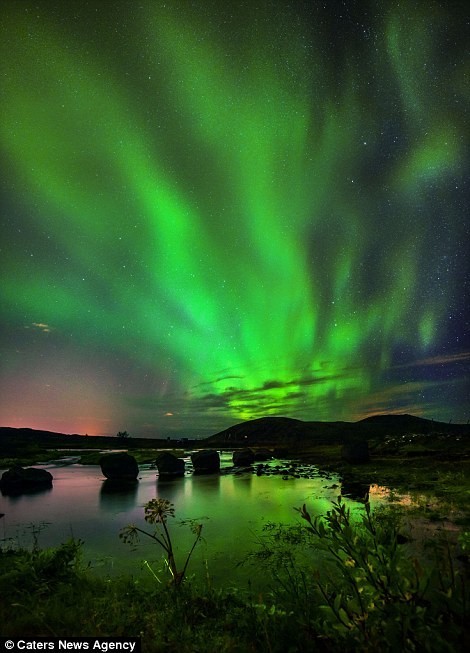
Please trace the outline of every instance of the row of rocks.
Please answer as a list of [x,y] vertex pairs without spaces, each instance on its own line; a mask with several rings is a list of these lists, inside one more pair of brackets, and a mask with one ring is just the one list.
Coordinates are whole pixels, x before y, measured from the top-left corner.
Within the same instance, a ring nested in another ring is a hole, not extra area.
[[[138,478],[139,469],[136,461],[134,457],[126,453],[105,454],[100,460],[100,466],[103,474],[108,480],[134,481]],[[159,477],[166,478],[171,478],[184,476],[185,470],[185,461],[168,452],[161,452],[157,454],[155,463],[159,473]],[[220,469],[220,457],[218,452],[214,450],[204,450],[191,453],[191,459],[195,474],[219,473]]]
[[[232,457],[233,466],[239,470],[248,468],[259,476],[272,473],[283,474],[287,477],[300,478],[312,478],[312,470],[308,469],[293,467],[286,468],[278,467],[274,469],[260,464],[253,468],[255,462],[271,460],[276,452],[265,449],[255,451],[249,448],[234,451]],[[138,477],[138,467],[134,458],[127,453],[117,453],[103,456],[100,463],[103,474],[109,479],[134,480]],[[194,474],[207,474],[220,473],[220,456],[217,450],[201,450],[193,452],[190,456]],[[168,452],[160,452],[157,456],[155,462],[160,478],[172,478],[185,476],[185,461]],[[362,441],[343,445],[342,458],[347,462],[355,464],[369,462],[369,450],[367,441]],[[319,475],[316,470],[314,475]]]
[[[319,471],[295,466],[285,467],[278,466],[274,468],[260,464],[253,466],[256,461],[266,461],[272,459],[275,453],[265,449],[254,451],[250,449],[241,449],[233,452],[232,460],[234,468],[240,472],[248,470],[253,471],[259,476],[265,474],[281,474],[287,478],[311,478],[312,474],[317,475]],[[53,476],[47,470],[32,468],[23,468],[19,466],[14,466],[4,473],[0,481],[0,490],[5,494],[12,494],[48,488],[52,487]],[[100,460],[100,465],[103,475],[109,480],[129,482],[137,480],[139,469],[136,459],[127,453],[105,454]],[[217,450],[201,450],[191,453],[191,460],[194,474],[209,474],[220,473],[220,456]],[[155,463],[159,473],[159,478],[172,478],[185,476],[185,461],[168,452],[162,452],[157,455]],[[343,446],[342,457],[345,461],[352,463],[363,463],[369,460],[368,442],[355,442]]]
[[[0,489],[3,494],[17,494],[51,488],[53,484],[53,476],[48,470],[33,468],[26,468],[16,465],[3,473],[0,482]],[[127,482],[137,481],[139,469],[136,459],[127,453],[114,453],[102,456],[100,460],[101,471],[106,478],[112,481]],[[191,456],[195,474],[220,473],[220,457],[218,452],[214,450],[195,451]],[[161,478],[183,476],[185,471],[185,461],[167,452],[162,452],[157,455],[156,464]]]
[[[126,453],[105,454],[100,460],[101,469],[106,479],[119,480],[135,480],[139,472],[137,463],[134,457]],[[217,450],[202,450],[193,452],[190,456],[194,474],[206,474],[219,473],[221,469],[220,456]],[[186,468],[185,460],[177,457],[169,452],[164,451],[157,454],[155,462],[160,478],[171,478],[184,476]],[[262,450],[254,451],[249,448],[233,452],[232,462],[235,468],[247,468],[257,461],[273,459],[273,453],[268,450]]]
[[[220,472],[220,454],[215,450],[203,450],[191,453],[191,459],[194,474],[211,474]],[[155,463],[159,473],[159,478],[171,478],[184,476],[185,470],[185,462],[182,458],[178,458],[169,452],[162,452],[157,455]]]
[[[203,450],[193,452],[190,456],[194,474],[204,474],[219,473],[221,470],[219,453],[215,450]],[[178,458],[169,452],[162,452],[157,455],[155,463],[159,473],[159,478],[169,478],[183,476],[186,468],[185,462],[182,458]],[[249,448],[233,452],[232,462],[234,466],[238,468],[245,468],[251,466],[255,461],[268,460],[273,457],[273,453],[268,450],[259,450],[255,452]]]

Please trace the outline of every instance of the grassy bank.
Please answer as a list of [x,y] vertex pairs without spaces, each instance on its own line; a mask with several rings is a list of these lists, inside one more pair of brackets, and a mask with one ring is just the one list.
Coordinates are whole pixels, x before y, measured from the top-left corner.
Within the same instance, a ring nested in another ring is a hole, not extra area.
[[145,652],[282,652],[399,652],[426,651],[437,653],[463,651],[469,643],[467,624],[469,615],[467,538],[463,533],[454,545],[445,539],[411,542],[401,511],[391,508],[372,514],[367,503],[361,521],[352,521],[346,507],[339,500],[323,518],[313,519],[305,506],[299,509],[301,524],[288,527],[281,524],[267,524],[259,545],[244,563],[261,566],[272,580],[270,590],[260,594],[254,586],[251,592],[220,588],[193,586],[191,582],[148,585],[131,578],[100,579],[80,563],[80,543],[71,541],[55,549],[42,550],[36,544],[31,551],[3,548],[0,552],[0,620],[3,636],[120,636],[141,636]]
[[468,527],[470,523],[470,437],[455,437],[441,434],[423,435],[409,433],[401,436],[385,438],[370,438],[369,445],[371,455],[368,463],[357,465],[346,463],[341,457],[341,445],[337,444],[302,447],[298,456],[303,460],[316,464],[323,469],[338,473],[343,477],[360,483],[386,487],[403,496],[412,493],[415,497],[421,493],[423,499],[411,508],[427,519],[441,520],[450,519],[459,527]]

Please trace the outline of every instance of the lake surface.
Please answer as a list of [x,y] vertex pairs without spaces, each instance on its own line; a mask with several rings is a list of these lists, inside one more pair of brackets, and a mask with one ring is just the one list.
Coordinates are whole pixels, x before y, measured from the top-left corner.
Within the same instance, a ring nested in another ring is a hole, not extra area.
[[[306,503],[311,514],[324,514],[340,493],[340,482],[334,474],[326,476],[320,472],[312,478],[292,478],[284,481],[281,475],[261,476],[248,472],[240,474],[226,473],[219,475],[190,475],[169,481],[159,481],[156,470],[144,465],[140,467],[139,482],[121,491],[111,491],[98,466],[49,464],[41,466],[51,471],[54,479],[52,489],[33,494],[24,494],[16,497],[0,496],[0,511],[6,515],[0,521],[0,539],[10,540],[16,545],[31,547],[35,530],[41,547],[56,546],[73,536],[84,541],[83,557],[95,570],[105,574],[130,573],[135,576],[151,575],[142,563],[147,559],[157,571],[162,567],[161,551],[153,541],[144,537],[135,552],[118,538],[120,530],[131,522],[149,531],[153,528],[144,521],[144,504],[154,498],[168,499],[175,505],[176,516],[168,521],[178,560],[181,566],[194,538],[188,526],[179,525],[179,520],[196,519],[202,523],[204,540],[196,549],[188,570],[199,579],[209,574],[215,585],[249,579],[253,571],[245,567],[241,569],[236,566],[248,552],[254,549],[263,526],[268,522],[296,523],[300,520],[294,508]],[[222,469],[231,465],[231,454],[222,454]],[[371,503],[384,500],[378,492],[377,497],[371,496]],[[361,510],[360,503],[351,500],[351,506]],[[158,573],[162,579],[167,579],[165,572]]]

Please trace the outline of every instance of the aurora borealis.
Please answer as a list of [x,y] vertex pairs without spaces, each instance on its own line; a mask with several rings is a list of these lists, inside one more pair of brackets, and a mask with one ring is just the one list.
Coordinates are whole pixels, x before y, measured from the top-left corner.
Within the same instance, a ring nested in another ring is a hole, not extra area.
[[1,9],[2,173],[1,307],[2,311],[0,425],[108,435],[126,429],[134,436],[207,436],[241,420],[278,414],[308,420],[356,420],[375,413],[410,413],[444,421],[470,419],[468,368],[470,357],[468,313],[468,132],[469,66],[463,2],[319,2],[115,1],[6,0]]

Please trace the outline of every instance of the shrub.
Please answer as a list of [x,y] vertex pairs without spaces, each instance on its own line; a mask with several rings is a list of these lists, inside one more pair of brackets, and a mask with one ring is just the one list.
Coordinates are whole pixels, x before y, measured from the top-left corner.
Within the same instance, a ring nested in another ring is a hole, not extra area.
[[299,638],[308,636],[332,651],[422,651],[440,653],[457,651],[465,634],[468,616],[468,592],[463,573],[456,568],[448,545],[436,553],[435,565],[427,565],[409,552],[395,511],[373,515],[369,503],[365,504],[364,513],[356,524],[351,518],[350,511],[339,497],[324,517],[312,517],[305,506],[297,510],[305,523],[303,528],[268,525],[261,548],[255,555],[256,559],[270,568],[274,580],[273,599],[277,609],[296,616]]
[[80,563],[80,550],[83,543],[79,540],[70,539],[56,548],[39,549],[36,545],[32,551],[11,549],[1,552],[0,579],[0,593],[5,592],[12,596],[19,595],[33,591],[38,595],[46,594],[59,584],[75,577],[75,573]]

